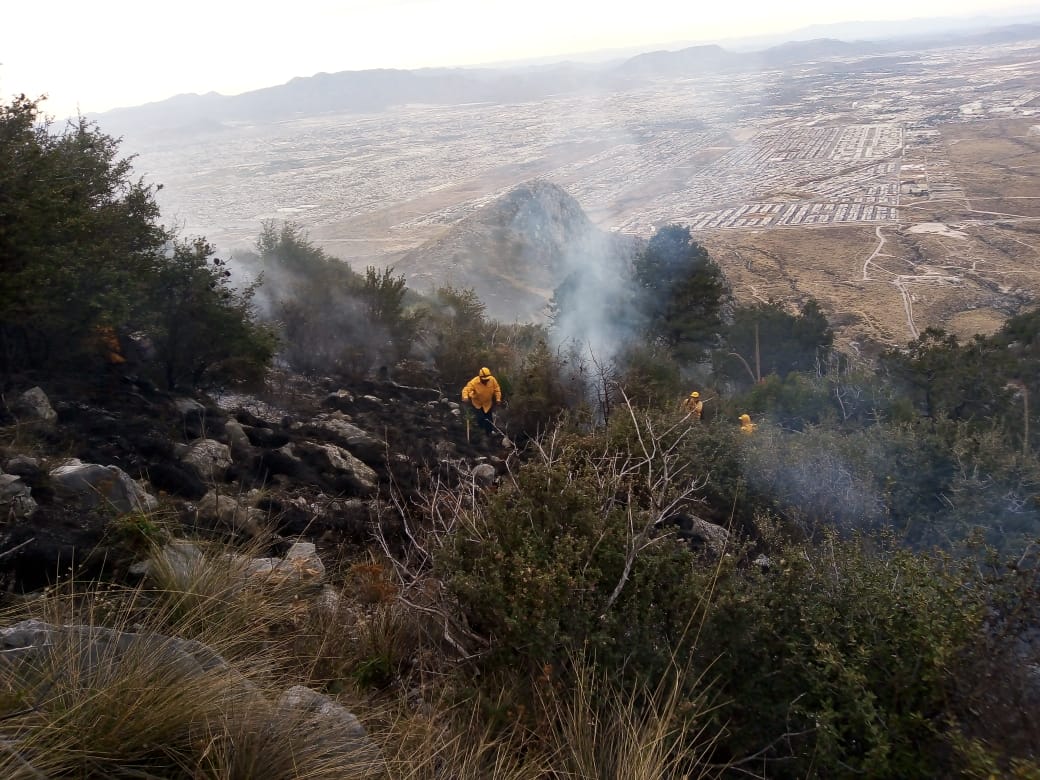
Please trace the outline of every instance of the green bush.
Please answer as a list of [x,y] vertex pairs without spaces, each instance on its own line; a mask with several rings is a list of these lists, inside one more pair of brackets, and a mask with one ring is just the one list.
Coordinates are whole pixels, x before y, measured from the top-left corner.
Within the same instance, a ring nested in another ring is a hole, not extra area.
[[148,324],[156,348],[156,359],[167,387],[185,386],[196,387],[204,383],[254,383],[262,379],[278,344],[273,331],[257,321],[253,301],[256,285],[237,290],[230,283],[230,272],[222,259],[213,257],[215,249],[201,238],[191,242],[175,242],[169,254],[158,263]]
[[693,559],[686,547],[669,538],[658,538],[641,550],[626,576],[626,558],[631,545],[651,541],[637,536],[651,515],[650,509],[624,503],[624,480],[604,480],[588,451],[576,446],[558,461],[525,465],[512,482],[460,517],[460,525],[436,558],[436,570],[451,590],[472,629],[491,639],[491,648],[482,661],[486,673],[512,672],[534,680],[548,667],[560,674],[559,660],[585,651],[619,678],[651,680],[668,668],[672,657],[688,640],[687,629],[697,610],[699,591],[692,586]]
[[756,754],[769,777],[845,777],[902,778],[950,776],[954,769],[948,765],[952,712],[949,703],[966,650],[976,641],[984,615],[984,589],[967,567],[954,566],[944,558],[911,553],[886,538],[871,542],[859,537],[845,542],[831,535],[818,545],[788,545],[777,548],[767,569],[729,569],[717,581],[713,603],[696,650],[699,665],[710,669],[728,702],[716,715],[728,731],[723,739],[730,761]]
[[118,159],[118,141],[100,132],[94,124],[82,119],[57,132],[42,116],[38,102],[21,96],[0,107],[0,277],[0,336],[5,348],[0,353],[0,374],[27,365],[35,367],[92,357],[89,343],[96,326],[119,326],[148,309],[148,291],[152,284],[153,259],[170,236],[158,223],[159,213],[152,187],[131,179],[131,159]]

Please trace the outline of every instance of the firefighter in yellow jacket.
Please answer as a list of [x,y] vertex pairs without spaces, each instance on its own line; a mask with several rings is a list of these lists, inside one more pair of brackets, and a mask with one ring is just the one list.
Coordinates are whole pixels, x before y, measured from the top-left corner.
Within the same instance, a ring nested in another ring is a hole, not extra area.
[[755,432],[757,425],[751,421],[750,415],[745,413],[745,414],[740,415],[739,419],[741,424],[740,429],[743,434],[751,434]]
[[487,367],[482,367],[476,377],[469,381],[463,389],[461,394],[463,403],[469,402],[472,406],[478,423],[485,432],[490,435],[494,432],[493,411],[495,406],[502,403],[502,393],[498,382]]
[[692,415],[694,420],[701,420],[703,411],[703,402],[698,391],[693,391],[681,404],[684,412]]

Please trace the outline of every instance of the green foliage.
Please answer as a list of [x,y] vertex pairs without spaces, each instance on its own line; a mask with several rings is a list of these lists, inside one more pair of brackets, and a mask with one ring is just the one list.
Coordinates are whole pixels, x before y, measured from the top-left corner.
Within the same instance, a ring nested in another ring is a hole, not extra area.
[[616,360],[618,373],[617,384],[632,403],[641,408],[674,408],[676,401],[682,394],[683,387],[681,383],[680,366],[669,350],[659,345],[632,344],[621,351]]
[[151,554],[171,539],[171,534],[167,525],[157,514],[140,511],[136,511],[113,518],[108,525],[108,532],[113,536],[117,546],[125,548],[135,554]]
[[438,289],[431,297],[423,339],[443,386],[452,394],[457,394],[469,379],[473,377],[481,366],[488,365],[497,375],[498,371],[490,335],[492,325],[486,316],[486,308],[473,289],[459,289],[447,286]]
[[392,363],[409,353],[421,323],[422,314],[405,306],[406,281],[404,276],[393,276],[393,267],[385,267],[381,272],[371,266],[366,268],[365,276],[354,288],[355,294],[362,303],[369,320],[385,337],[384,349],[389,358],[387,362]]
[[971,422],[982,428],[999,422],[1023,451],[1034,451],[1040,444],[1040,431],[1029,425],[1031,399],[1040,398],[1040,310],[1033,310],[1009,319],[998,333],[985,337],[976,335],[969,343],[961,344],[957,338],[940,330],[928,329],[904,350],[892,350],[882,356],[882,366],[897,387],[926,415],[933,418],[944,416]]
[[1008,406],[1011,393],[1000,378],[998,364],[1003,362],[1003,357],[995,355],[991,344],[983,337],[976,337],[970,344],[962,346],[956,337],[937,329],[929,328],[905,350],[887,352],[882,359],[882,367],[888,371],[925,415],[933,418],[944,415],[960,419],[989,419]]
[[745,408],[748,412],[768,414],[776,423],[800,430],[805,424],[816,424],[826,420],[833,420],[836,415],[830,382],[813,376],[799,373],[790,373],[784,378],[772,373],[751,388],[741,397]]
[[[407,291],[404,276],[395,276],[391,267],[380,270],[368,266],[363,277],[312,243],[299,225],[287,221],[279,228],[273,221],[265,221],[258,239],[256,262],[263,270],[265,280],[261,292],[283,335],[284,349],[282,355],[290,366],[305,373],[333,374],[341,376],[359,376],[379,365],[392,365],[409,354],[421,322],[421,314],[406,303]],[[249,258],[243,258],[247,264],[254,262]]]
[[230,273],[221,259],[213,257],[214,249],[201,238],[191,242],[175,242],[169,256],[159,261],[156,271],[156,285],[151,303],[149,328],[167,387],[182,385],[195,387],[204,382],[254,382],[261,378],[275,350],[276,340],[271,330],[255,321],[253,301],[256,285],[238,291],[229,284]]
[[368,367],[363,348],[358,345],[361,317],[347,291],[359,278],[347,264],[338,262],[310,242],[302,228],[291,222],[286,222],[279,228],[274,221],[264,221],[256,245],[258,257],[243,259],[247,265],[256,265],[264,280],[258,295],[265,301],[269,316],[278,324],[282,342],[281,357],[293,368],[304,373],[355,374]]
[[177,241],[157,222],[159,215],[152,188],[131,180],[131,160],[118,158],[118,142],[81,117],[57,134],[39,115],[38,104],[22,96],[0,110],[0,258],[5,272],[0,275],[0,365],[47,365],[93,358],[98,333],[128,328],[145,332],[155,343],[166,385],[184,383],[195,386],[205,379],[254,379],[263,374],[274,345],[269,333],[255,325],[251,305],[252,287],[238,292],[229,285],[222,261],[207,262],[213,250],[203,240]]
[[525,672],[537,677],[546,667],[558,669],[561,659],[586,651],[619,679],[649,681],[663,673],[688,638],[686,630],[700,598],[691,580],[693,570],[690,552],[669,539],[649,546],[635,560],[629,578],[613,603],[609,600],[622,579],[629,544],[633,542],[629,512],[638,528],[649,510],[619,505],[615,492],[621,485],[597,476],[593,453],[584,449],[587,444],[571,449],[561,462],[525,465],[512,485],[502,488],[461,520],[462,525],[437,557],[435,568],[443,576],[474,630],[493,638],[493,646],[482,662],[486,672]]
[[169,238],[167,232],[156,223],[159,214],[152,188],[131,180],[131,160],[117,158],[118,142],[81,117],[58,133],[41,118],[38,103],[23,96],[0,108],[0,275],[0,364],[9,370],[15,365],[46,365],[82,353],[96,325],[121,325],[141,313],[154,278],[151,269],[154,256]]
[[640,306],[646,318],[646,328],[649,339],[664,344],[682,364],[700,360],[717,341],[722,328],[722,307],[730,293],[722,271],[702,246],[693,241],[688,228],[670,224],[659,229],[634,263],[635,279],[641,291]]
[[721,377],[737,380],[746,385],[754,383],[769,375],[786,376],[790,371],[813,372],[826,367],[833,340],[833,334],[817,302],[810,298],[797,315],[790,314],[780,302],[759,303],[736,307],[724,334],[725,346],[714,353],[717,374]]
[[569,412],[576,412],[582,407],[585,390],[581,368],[565,357],[550,350],[544,339],[540,339],[535,345],[525,352],[519,372],[510,386],[508,416],[510,433],[514,440],[522,443],[551,429]]
[[727,569],[715,586],[715,600],[696,649],[701,664],[710,665],[729,702],[716,713],[728,731],[724,741],[732,759],[757,753],[769,777],[844,777],[854,775],[885,778],[950,776],[947,761],[949,697],[956,683],[959,660],[978,634],[984,613],[978,581],[967,567],[952,566],[942,558],[913,554],[884,539],[872,544],[860,538],[842,542],[832,537],[817,546],[784,546],[773,552],[768,570]]
[[279,226],[275,220],[264,220],[256,242],[257,260],[264,271],[274,278],[276,285],[280,286],[287,275],[290,281],[302,282],[316,280],[335,286],[357,282],[359,277],[348,265],[333,258],[310,241],[304,229],[295,222],[285,221]]
[[1017,550],[1040,535],[1040,466],[1035,457],[1022,455],[1011,448],[1008,438],[995,429],[981,430],[963,421],[921,419],[910,423],[882,424],[842,431],[831,424],[807,425],[799,433],[788,433],[764,421],[755,436],[742,443],[740,473],[754,499],[754,509],[778,513],[790,532],[814,537],[830,528],[843,531],[890,528],[915,549],[941,548],[959,550],[980,532],[990,545],[1002,550]]

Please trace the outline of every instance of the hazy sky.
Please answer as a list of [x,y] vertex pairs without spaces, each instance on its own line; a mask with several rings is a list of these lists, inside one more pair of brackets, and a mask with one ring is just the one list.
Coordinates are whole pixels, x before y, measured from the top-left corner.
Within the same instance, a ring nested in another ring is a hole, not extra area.
[[818,23],[979,14],[1022,4],[997,0],[873,0],[861,3],[836,0],[800,0],[794,3],[760,0],[702,3],[691,0],[357,0],[290,0],[279,3],[233,0],[185,0],[162,4],[141,0],[11,0],[0,14],[0,101],[20,93],[50,95],[43,108],[58,117],[160,100],[181,93],[214,91],[233,94],[317,73],[384,67],[407,68],[472,64],[565,54],[600,49],[769,34]]

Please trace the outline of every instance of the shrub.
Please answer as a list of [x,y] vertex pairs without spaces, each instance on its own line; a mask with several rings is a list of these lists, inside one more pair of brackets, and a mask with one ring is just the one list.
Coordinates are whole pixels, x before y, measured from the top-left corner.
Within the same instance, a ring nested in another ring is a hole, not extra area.
[[148,292],[154,285],[152,262],[170,236],[158,223],[159,213],[153,188],[131,178],[131,159],[118,159],[118,142],[82,118],[57,132],[41,115],[38,101],[19,96],[0,108],[0,263],[0,337],[4,345],[0,360],[4,374],[20,366],[53,366],[54,361],[82,357],[97,326],[119,326],[148,309]]
[[680,653],[689,639],[687,630],[700,605],[700,591],[693,586],[694,559],[686,546],[656,530],[657,521],[690,498],[697,485],[677,462],[661,463],[670,456],[661,450],[641,459],[612,453],[593,438],[572,440],[539,462],[523,466],[512,481],[458,516],[456,529],[441,538],[442,546],[435,555],[435,572],[445,581],[473,630],[491,639],[491,646],[481,663],[487,675],[509,670],[537,680],[547,668],[567,676],[558,659],[584,651],[595,656],[599,665],[620,679],[656,680],[668,669],[672,653]]
[[785,545],[776,550],[767,569],[731,569],[717,583],[714,602],[696,650],[700,668],[711,668],[728,703],[716,713],[727,732],[723,739],[730,761],[754,754],[769,777],[844,776],[855,774],[880,778],[931,777],[948,774],[950,699],[965,650],[975,642],[983,617],[984,590],[968,567],[954,566],[945,558],[915,554],[899,548],[887,537],[872,543],[863,538],[842,541],[831,535],[818,545]]

